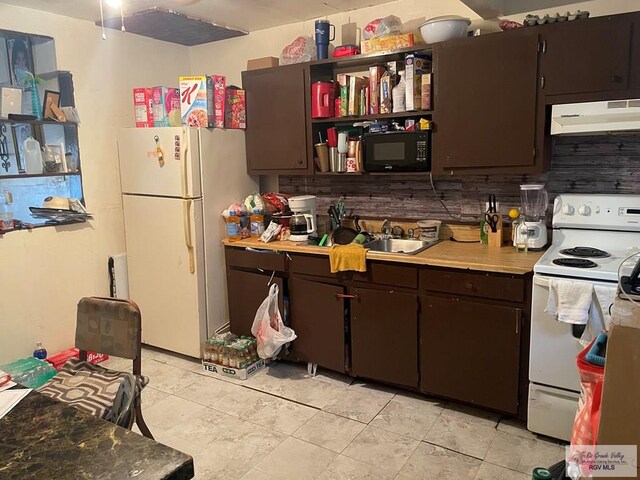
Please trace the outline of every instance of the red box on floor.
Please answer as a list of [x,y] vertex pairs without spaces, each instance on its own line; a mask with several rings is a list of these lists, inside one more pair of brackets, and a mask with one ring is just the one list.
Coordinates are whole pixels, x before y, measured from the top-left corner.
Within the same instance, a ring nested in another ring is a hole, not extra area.
[[[47,358],[46,361],[52,364],[56,370],[60,370],[65,363],[71,358],[79,358],[79,349],[74,347],[61,352]],[[100,363],[109,359],[109,355],[95,352],[87,351],[87,362],[94,364]]]

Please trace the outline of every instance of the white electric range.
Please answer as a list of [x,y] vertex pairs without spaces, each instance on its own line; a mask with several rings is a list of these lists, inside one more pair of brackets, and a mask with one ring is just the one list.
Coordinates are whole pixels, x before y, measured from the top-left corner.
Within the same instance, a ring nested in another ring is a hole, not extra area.
[[[580,385],[575,356],[581,351],[586,340],[606,327],[609,305],[599,305],[608,294],[612,295],[617,285],[619,267],[627,276],[638,257],[626,258],[640,251],[640,195],[586,195],[569,194],[557,196],[554,202],[552,244],[534,267],[531,319],[530,361],[529,374],[528,429],[534,432],[569,441],[578,404]],[[587,333],[584,327],[559,322],[556,317],[545,312],[549,295],[549,281],[554,277],[592,284],[602,296],[592,302]]]

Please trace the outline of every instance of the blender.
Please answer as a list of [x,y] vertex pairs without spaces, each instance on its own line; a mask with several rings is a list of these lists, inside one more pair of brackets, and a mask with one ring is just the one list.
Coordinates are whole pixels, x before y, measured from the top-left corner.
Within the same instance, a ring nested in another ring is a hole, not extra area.
[[303,242],[308,240],[309,235],[316,235],[316,196],[307,195],[305,196],[297,196],[288,198],[289,207],[293,213],[289,223],[291,233],[290,240],[296,242]]
[[531,250],[538,250],[542,249],[546,246],[547,242],[546,211],[548,207],[548,195],[544,184],[521,184],[521,212],[528,231],[526,241],[527,248]]

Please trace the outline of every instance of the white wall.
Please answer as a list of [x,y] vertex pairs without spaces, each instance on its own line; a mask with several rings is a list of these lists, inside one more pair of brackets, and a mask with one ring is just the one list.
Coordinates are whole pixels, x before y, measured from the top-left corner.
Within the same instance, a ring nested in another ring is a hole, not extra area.
[[116,129],[133,125],[132,88],[136,86],[177,85],[178,76],[189,72],[188,48],[109,30],[107,41],[101,39],[100,30],[90,22],[0,4],[0,28],[55,37],[58,68],[73,72],[76,102],[82,121],[79,138],[83,173],[84,193],[88,210],[95,215],[95,219],[82,226],[48,227],[26,232],[13,232],[0,238],[0,363],[30,355],[37,341],[42,340],[51,354],[73,345],[76,303],[84,295],[108,295],[106,265],[108,254],[123,252],[125,248],[116,145]]

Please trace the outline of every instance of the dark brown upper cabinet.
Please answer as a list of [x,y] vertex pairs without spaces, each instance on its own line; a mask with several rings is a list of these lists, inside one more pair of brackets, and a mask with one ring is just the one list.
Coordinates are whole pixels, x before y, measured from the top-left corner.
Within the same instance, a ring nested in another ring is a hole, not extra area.
[[[618,15],[547,25],[539,28],[541,40],[540,73],[540,88],[545,97],[556,95],[580,94],[621,91],[629,88],[630,83],[631,50],[634,31],[633,22],[637,15]],[[596,95],[593,99],[598,100],[602,98]]]
[[535,29],[500,33],[448,42],[434,48],[435,103],[434,114],[435,131],[433,137],[433,174],[452,174],[486,172],[515,173],[533,171],[540,156],[535,148],[537,85],[538,39]]
[[307,110],[310,106],[309,68],[307,63],[287,66],[247,71],[242,72],[243,87],[246,91],[247,124],[246,143],[247,169],[250,174],[274,175],[303,174],[307,171],[312,174],[312,163],[309,159],[307,146],[308,142]]

